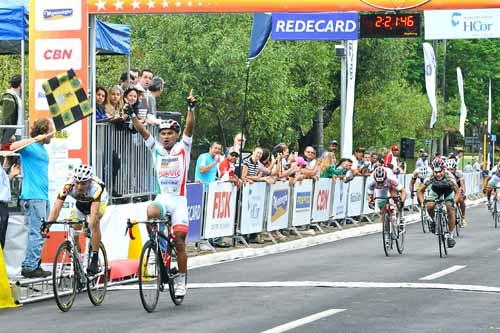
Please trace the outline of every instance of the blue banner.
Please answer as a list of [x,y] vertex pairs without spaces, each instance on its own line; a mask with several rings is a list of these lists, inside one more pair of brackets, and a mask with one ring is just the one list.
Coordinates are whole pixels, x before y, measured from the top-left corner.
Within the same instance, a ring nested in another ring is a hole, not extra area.
[[201,232],[203,213],[203,194],[204,196],[203,184],[196,183],[198,184],[187,184],[187,201],[188,205],[189,227],[189,231],[187,237],[187,242],[191,243],[199,241],[201,237]]
[[359,27],[358,22],[358,12],[346,12],[344,13],[273,13],[272,18],[272,36],[273,40],[357,40]]
[[248,53],[248,60],[252,60],[258,57],[265,45],[268,39],[271,32],[271,21],[272,15],[269,13],[256,13],[254,16],[253,21],[251,37],[250,41],[250,45]]

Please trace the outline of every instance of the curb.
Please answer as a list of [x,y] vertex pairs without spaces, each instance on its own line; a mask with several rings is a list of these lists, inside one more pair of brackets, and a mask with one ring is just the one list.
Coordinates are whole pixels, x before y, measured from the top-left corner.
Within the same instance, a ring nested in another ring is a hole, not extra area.
[[[228,262],[245,259],[252,258],[302,249],[345,239],[364,236],[376,233],[382,231],[382,225],[378,222],[357,227],[309,237],[278,244],[272,244],[259,248],[250,248],[236,249],[223,252],[191,257],[188,260],[188,269],[193,269]],[[420,217],[418,213],[405,216],[405,223],[410,224],[420,222]],[[485,197],[477,200],[467,201],[467,207],[474,207],[486,201]]]

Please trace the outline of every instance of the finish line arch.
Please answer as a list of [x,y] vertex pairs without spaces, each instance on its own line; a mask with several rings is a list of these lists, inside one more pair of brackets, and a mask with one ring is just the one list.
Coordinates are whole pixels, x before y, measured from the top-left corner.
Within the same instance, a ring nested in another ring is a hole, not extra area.
[[[307,0],[144,0],[37,0],[30,1],[29,50],[29,114],[30,122],[38,118],[49,116],[49,110],[41,85],[46,80],[72,68],[80,79],[85,90],[95,87],[94,63],[95,55],[95,47],[93,43],[95,14],[139,14],[206,13],[281,12],[323,12],[346,11],[378,11],[382,9],[412,9],[419,10],[487,8],[500,8],[500,0]],[[92,149],[92,123],[95,124],[95,120],[85,119],[68,127],[69,139],[69,157],[87,163],[94,161]]]

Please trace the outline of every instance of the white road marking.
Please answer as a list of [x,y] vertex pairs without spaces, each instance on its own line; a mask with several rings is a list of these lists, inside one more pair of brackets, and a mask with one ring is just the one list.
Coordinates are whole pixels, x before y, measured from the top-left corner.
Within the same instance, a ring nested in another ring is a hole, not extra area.
[[[291,288],[295,287],[302,288],[322,287],[333,288],[395,288],[418,289],[435,289],[461,291],[474,292],[485,292],[500,293],[500,287],[496,287],[477,285],[448,284],[432,283],[420,283],[398,282],[393,283],[375,282],[339,282],[317,281],[272,281],[268,282],[239,282],[217,283],[189,283],[187,288],[192,289],[223,288],[241,288],[245,287],[262,288],[284,287]],[[138,290],[138,284],[132,285],[122,285],[109,287],[108,290]]]
[[263,333],[280,333],[285,332],[298,327],[303,326],[307,324],[338,313],[345,311],[345,309],[332,309],[324,311],[302,318],[282,325],[277,326],[273,328],[262,332]]
[[466,267],[466,265],[456,265],[449,268],[435,273],[421,278],[418,280],[433,280],[441,277],[446,275],[457,271]]

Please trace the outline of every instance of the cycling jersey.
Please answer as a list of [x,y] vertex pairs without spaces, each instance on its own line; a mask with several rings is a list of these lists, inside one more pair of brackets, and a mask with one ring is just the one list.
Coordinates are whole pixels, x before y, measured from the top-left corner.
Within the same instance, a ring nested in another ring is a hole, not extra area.
[[458,170],[456,170],[454,174],[453,172],[452,174],[455,178],[455,179],[457,183],[459,187],[461,183],[461,182],[464,178],[464,175],[462,171]]
[[[62,191],[58,194],[57,198],[64,201],[68,195],[76,200],[76,207],[78,211],[84,215],[90,214],[90,209],[91,203],[96,201],[100,202],[99,210],[100,216],[104,215],[104,211],[105,211],[108,200],[108,196],[107,192],[105,188],[105,184],[99,178],[94,176],[89,180],[89,184],[86,193],[78,193],[75,188],[76,182],[72,180],[64,185]],[[82,216],[79,214],[79,218]]]
[[[417,179],[420,180],[421,183],[423,183],[425,179],[422,175],[420,168],[418,168],[413,172],[412,177],[416,182]],[[429,167],[426,168],[429,170],[429,174],[432,174],[432,169]]]
[[444,177],[442,179],[438,179],[433,175],[424,180],[424,185],[430,187],[428,199],[431,200],[435,200],[444,195],[446,201],[452,201],[454,196],[453,193],[454,189],[457,185],[455,178],[449,171],[445,171]]
[[153,163],[156,175],[157,189],[157,193],[159,194],[171,196],[186,196],[186,186],[192,142],[192,138],[187,136],[183,135],[182,140],[178,142],[172,147],[170,151],[166,150],[161,143],[157,141],[151,136],[145,141],[146,146],[148,147],[153,155]]
[[376,187],[377,183],[375,179],[372,174],[368,179],[367,184],[367,191],[368,195],[373,195],[377,198],[376,202],[379,207],[381,207],[387,204],[387,200],[382,199],[385,198],[390,198],[390,190],[402,191],[403,187],[399,182],[397,177],[391,172],[387,170],[387,176],[384,182],[383,187]]

